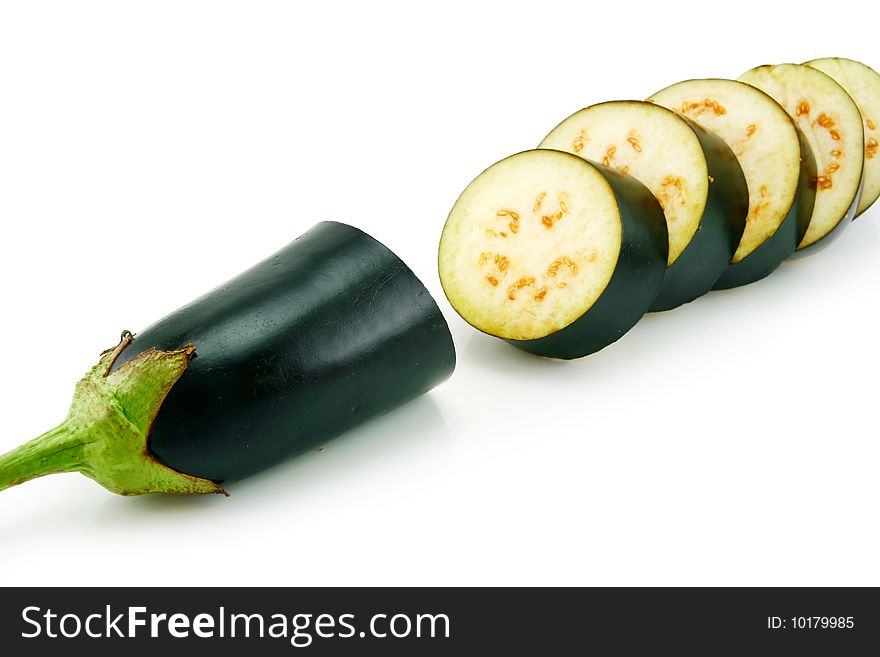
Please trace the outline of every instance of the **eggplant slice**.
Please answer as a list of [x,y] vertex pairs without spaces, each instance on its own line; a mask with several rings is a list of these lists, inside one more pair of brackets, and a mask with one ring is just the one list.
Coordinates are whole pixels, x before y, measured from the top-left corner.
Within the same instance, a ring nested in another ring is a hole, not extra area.
[[843,87],[818,69],[796,64],[758,66],[738,78],[766,92],[782,105],[803,132],[816,160],[817,172],[814,183],[817,191],[814,208],[806,234],[798,246],[798,251],[827,245],[852,219],[858,206],[864,162],[864,135],[861,116],[855,103]]
[[749,195],[749,209],[744,233],[730,264],[714,286],[719,289],[749,284],[768,275],[794,252],[806,233],[814,203],[816,168],[812,152],[790,117],[775,100],[759,89],[742,82],[723,79],[696,79],[676,83],[654,94],[649,100],[679,113],[720,137],[735,154],[744,173]]
[[748,193],[745,179],[733,153],[721,139],[669,110],[656,104],[639,101],[612,101],[585,108],[566,119],[547,136],[540,146],[569,152],[635,177],[649,188],[664,210],[669,236],[668,268],[660,291],[650,310],[667,310],[691,301],[708,292],[727,268],[743,234],[748,207]]
[[880,144],[880,74],[866,65],[854,60],[842,58],[825,58],[809,61],[806,65],[820,70],[831,77],[846,90],[856,103],[862,116],[864,133],[864,176],[863,187],[855,217],[859,216],[880,197],[880,154],[877,149]]
[[519,153],[494,164],[470,183],[453,207],[444,228],[439,249],[439,271],[443,288],[453,308],[472,326],[527,351],[547,357],[570,359],[593,353],[622,337],[647,311],[660,288],[668,255],[667,232],[662,210],[650,191],[635,179],[592,164],[576,156],[553,150],[535,150]]

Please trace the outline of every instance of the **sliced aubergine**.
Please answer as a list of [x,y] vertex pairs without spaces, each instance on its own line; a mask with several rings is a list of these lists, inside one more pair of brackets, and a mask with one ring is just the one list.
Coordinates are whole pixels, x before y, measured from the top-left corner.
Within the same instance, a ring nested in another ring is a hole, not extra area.
[[748,207],[748,194],[745,179],[733,153],[721,139],[662,106],[640,101],[614,101],[594,105],[578,112],[566,119],[545,138],[539,147],[566,151],[635,177],[650,189],[664,210],[669,236],[668,268],[663,283],[651,310],[668,310],[693,300],[709,291],[728,266],[743,234]]
[[862,116],[864,133],[864,155],[865,159],[863,187],[855,216],[859,216],[880,197],[880,154],[877,149],[880,144],[880,74],[866,65],[854,60],[842,58],[823,58],[806,62],[808,66],[819,69],[831,77],[846,90],[856,103]]
[[453,308],[471,325],[531,353],[553,358],[572,359],[596,352],[624,335],[647,311],[660,288],[668,255],[667,229],[661,207],[647,188],[639,181],[567,153],[551,150],[536,150],[519,153],[494,164],[470,183],[453,207],[444,227],[439,250],[439,271],[443,288]]
[[649,100],[675,111],[717,135],[729,146],[738,160],[744,174],[749,194],[749,206],[745,230],[731,262],[714,285],[717,290],[751,283],[768,275],[794,252],[806,233],[814,203],[816,168],[812,151],[790,117],[780,105],[764,92],[743,82],[721,79],[694,79],[674,84],[653,95]]
[[393,409],[437,385],[451,374],[456,359],[450,332],[434,300],[412,271],[388,248],[354,227],[325,221],[264,261],[154,324],[132,339],[128,333],[117,347],[109,351],[78,386],[69,419],[58,428],[0,458],[0,489],[52,472],[81,471],[114,492],[127,495],[155,492],[187,493],[222,492],[216,482],[236,480],[318,446],[342,432]]
[[745,73],[738,79],[764,91],[776,100],[789,114],[803,133],[816,160],[817,174],[813,182],[816,188],[816,199],[806,234],[798,246],[798,252],[811,251],[828,245],[851,221],[858,207],[864,160],[864,133],[859,109],[844,88],[818,69],[803,65],[782,64],[759,66]]

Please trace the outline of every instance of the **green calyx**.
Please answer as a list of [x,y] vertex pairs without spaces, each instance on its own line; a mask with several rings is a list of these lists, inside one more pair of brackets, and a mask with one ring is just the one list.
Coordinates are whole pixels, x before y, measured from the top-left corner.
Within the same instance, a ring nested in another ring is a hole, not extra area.
[[116,494],[137,495],[149,493],[192,494],[218,493],[228,495],[216,482],[178,472],[159,462],[150,452],[147,444],[152,424],[167,394],[185,371],[195,351],[192,343],[176,351],[146,350],[111,372],[112,365],[131,342],[133,335],[126,330],[117,346],[102,353],[99,362],[78,382],[68,416],[59,426],[0,457],[0,490],[49,474],[68,472],[80,472]]

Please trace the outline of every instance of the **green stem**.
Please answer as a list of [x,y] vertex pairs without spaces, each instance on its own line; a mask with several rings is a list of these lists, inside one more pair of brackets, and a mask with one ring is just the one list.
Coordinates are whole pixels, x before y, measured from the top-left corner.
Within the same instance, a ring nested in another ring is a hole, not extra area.
[[67,418],[58,426],[35,439],[0,457],[0,490],[49,474],[77,471],[94,480],[112,492],[124,495],[138,495],[148,493],[197,494],[226,492],[214,482],[176,471],[160,462],[150,453],[148,442],[151,427],[164,399],[185,370],[195,350],[194,344],[175,351],[145,350],[111,372],[112,366],[133,339],[132,333],[125,331],[117,346],[102,353],[99,362],[78,382]]
[[78,471],[85,465],[84,446],[88,441],[84,439],[80,432],[71,429],[67,421],[0,457],[0,490],[8,488],[45,475]]

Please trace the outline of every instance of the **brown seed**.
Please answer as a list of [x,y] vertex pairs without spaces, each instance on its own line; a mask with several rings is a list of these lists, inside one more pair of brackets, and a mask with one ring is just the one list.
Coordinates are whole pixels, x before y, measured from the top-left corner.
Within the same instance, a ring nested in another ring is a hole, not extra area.
[[822,127],[826,128],[830,128],[834,126],[834,121],[828,116],[824,113],[821,113],[817,119],[817,123]]
[[824,175],[819,175],[810,181],[816,185],[818,189],[822,190],[826,190],[832,188],[832,179]]
[[506,216],[509,214],[508,210],[504,209],[497,211],[496,215],[500,217]]
[[584,147],[587,141],[587,135],[585,130],[581,130],[578,135],[573,142],[572,148],[575,153],[580,153]]
[[563,216],[563,212],[561,211],[553,215],[546,215],[542,216],[541,220],[543,225],[548,229],[552,228],[556,221],[560,220]]
[[561,256],[553,261],[547,270],[546,275],[551,277],[555,277],[558,275],[558,271],[561,266],[566,266],[572,276],[576,275],[578,270],[577,263],[567,256]]
[[762,185],[759,190],[760,195],[762,198],[766,198],[768,191],[767,187],[764,185]]
[[497,286],[498,284],[498,280],[494,277],[490,275],[486,277],[486,280],[493,286]]
[[835,140],[840,140],[841,138],[840,134],[836,129],[832,129],[829,133],[832,139]]
[[831,155],[835,157],[839,157],[842,155],[842,151],[836,149],[831,151]]
[[834,173],[840,169],[840,165],[836,163],[831,163],[825,168],[825,172],[829,174],[830,174]]
[[866,157],[870,159],[876,156],[878,148],[878,141],[875,137],[871,137],[866,141],[865,151]]
[[492,256],[492,252],[484,252],[480,254],[479,265],[485,264]]
[[509,265],[509,261],[507,257],[501,256],[497,261],[497,267],[499,271],[504,272],[508,269]]
[[810,107],[808,103],[804,101],[801,101],[797,108],[796,115],[798,118],[802,115],[809,114],[810,110]]
[[754,134],[757,129],[757,125],[755,124],[751,124],[747,126],[746,131],[746,137],[750,137]]
[[642,151],[639,141],[636,137],[627,137],[627,140],[636,152],[641,153]]
[[869,130],[874,130],[876,129],[875,125],[871,119],[866,119],[866,125]]
[[614,159],[617,147],[612,145],[608,148],[604,157],[603,158],[602,163],[606,166],[610,166],[613,159]]
[[543,201],[546,196],[546,192],[542,192],[537,197],[533,208],[533,212],[537,212],[541,207]]
[[543,287],[535,293],[534,298],[537,301],[542,301],[546,295],[548,290],[546,287]]

